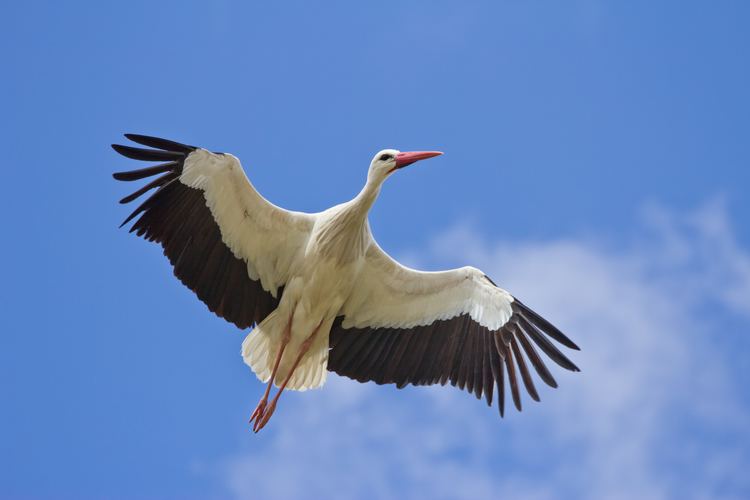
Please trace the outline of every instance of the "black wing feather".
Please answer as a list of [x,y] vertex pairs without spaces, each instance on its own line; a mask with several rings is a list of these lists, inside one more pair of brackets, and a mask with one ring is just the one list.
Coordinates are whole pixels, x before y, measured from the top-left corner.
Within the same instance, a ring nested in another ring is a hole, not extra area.
[[519,376],[529,396],[536,401],[540,399],[527,363],[527,358],[545,384],[554,387],[558,385],[528,337],[551,359],[564,368],[578,372],[577,367],[554,346],[547,336],[569,347],[576,346],[556,328],[526,306],[516,300],[511,305],[513,313],[509,321],[497,331],[490,331],[475,321],[467,314],[411,328],[343,328],[343,317],[337,318],[331,330],[329,346],[331,351],[328,363],[329,370],[362,382],[373,381],[378,384],[395,383],[399,389],[409,384],[416,385],[444,384],[448,382],[481,398],[483,394],[488,404],[492,404],[494,389],[497,388],[497,406],[502,417],[505,406],[505,380],[506,376],[514,405],[520,411],[522,407],[519,386]]
[[156,137],[137,134],[127,133],[125,137],[136,143],[150,147],[167,151],[172,151],[187,154],[197,149],[196,147],[165,139]]

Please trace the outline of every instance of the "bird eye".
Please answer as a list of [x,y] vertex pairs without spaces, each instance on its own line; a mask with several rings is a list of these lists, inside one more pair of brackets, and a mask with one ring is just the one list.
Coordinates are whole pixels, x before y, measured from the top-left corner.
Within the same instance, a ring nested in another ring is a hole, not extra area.
[[378,159],[381,161],[387,161],[393,158],[393,156],[389,154],[384,154]]

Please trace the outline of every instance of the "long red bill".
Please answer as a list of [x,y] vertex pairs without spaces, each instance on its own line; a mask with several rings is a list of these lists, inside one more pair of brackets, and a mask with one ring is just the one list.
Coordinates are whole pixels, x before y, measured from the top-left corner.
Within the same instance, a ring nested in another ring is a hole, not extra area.
[[414,151],[412,152],[401,152],[396,155],[396,164],[395,168],[401,168],[416,162],[417,161],[430,158],[444,154],[438,151]]

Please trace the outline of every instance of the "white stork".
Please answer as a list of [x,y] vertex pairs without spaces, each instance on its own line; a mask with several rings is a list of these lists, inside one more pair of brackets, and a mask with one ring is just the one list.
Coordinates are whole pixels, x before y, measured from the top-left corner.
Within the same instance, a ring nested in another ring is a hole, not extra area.
[[[438,272],[424,272],[404,267],[383,251],[372,237],[367,217],[384,181],[399,169],[442,152],[401,152],[390,148],[377,153],[370,163],[365,186],[354,199],[315,214],[288,211],[265,200],[250,183],[236,157],[149,136],[126,134],[126,138],[152,149],[112,145],[117,152],[131,159],[163,163],[137,170],[113,174],[116,180],[132,181],[158,175],[154,180],[120,201],[127,204],[152,189],[158,189],[126,218],[123,225],[140,215],[129,231],[161,244],[177,275],[214,313],[242,329],[255,327],[246,337],[240,350],[244,360],[267,387],[250,420],[256,433],[267,424],[284,389],[307,390],[324,385],[328,369],[361,382],[425,385],[450,383],[492,403],[493,387],[497,387],[499,413],[504,414],[505,372],[515,407],[522,410],[516,366],[531,399],[539,400],[525,357],[547,385],[558,386],[533,344],[559,365],[574,372],[579,370],[549,339],[575,350],[579,349],[570,339],[476,268],[468,267]],[[267,402],[273,384],[279,388],[273,399]]]

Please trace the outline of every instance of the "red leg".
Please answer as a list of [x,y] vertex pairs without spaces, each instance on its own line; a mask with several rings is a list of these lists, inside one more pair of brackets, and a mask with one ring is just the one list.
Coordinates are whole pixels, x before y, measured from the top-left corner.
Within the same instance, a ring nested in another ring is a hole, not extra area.
[[307,352],[312,344],[315,336],[320,328],[320,323],[312,333],[301,345],[297,356],[286,378],[282,384],[271,402],[264,411],[263,414],[256,422],[253,429],[256,433],[265,426],[273,414],[278,400],[281,394],[286,387],[298,365],[302,358]]
[[263,396],[256,407],[250,418],[248,423],[251,423],[255,420],[254,428],[258,423],[258,422],[265,412],[268,397],[276,376],[277,371],[285,349],[289,341],[291,333],[291,318],[286,328],[283,336],[281,345],[277,354],[271,376]]

